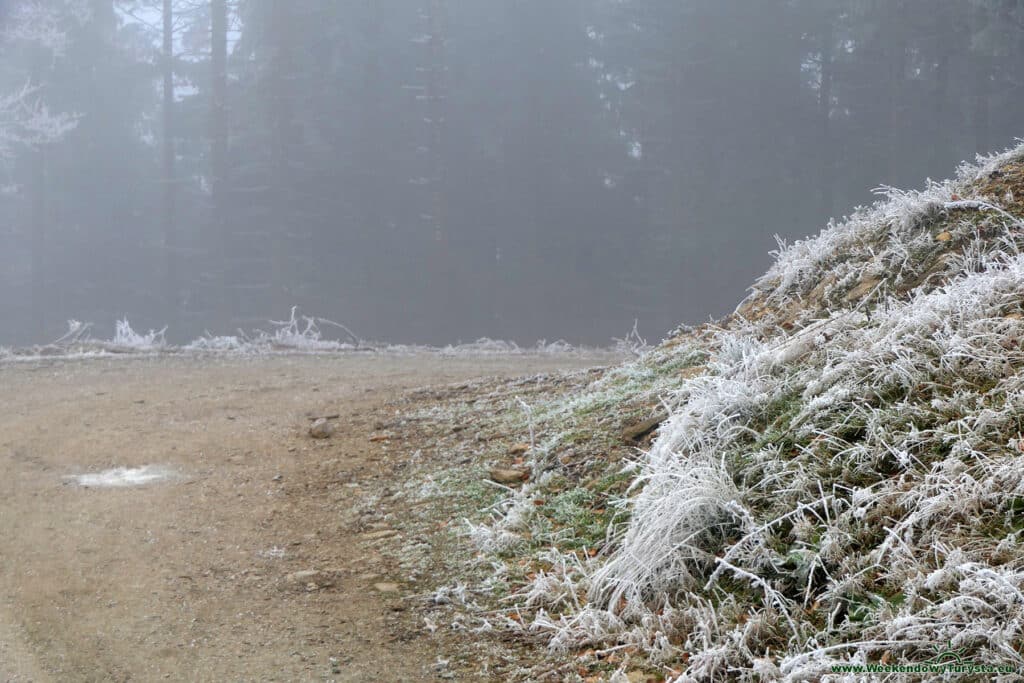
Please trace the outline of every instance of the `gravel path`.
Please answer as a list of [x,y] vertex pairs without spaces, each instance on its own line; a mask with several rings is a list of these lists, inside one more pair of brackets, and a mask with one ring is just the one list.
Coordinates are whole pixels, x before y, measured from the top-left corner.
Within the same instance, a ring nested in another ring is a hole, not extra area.
[[[409,389],[489,375],[515,375],[596,364],[592,359],[573,357],[509,357],[445,359],[437,357],[286,356],[257,359],[134,358],[0,364],[0,681],[295,680],[434,680],[438,646],[417,629],[400,596],[389,592],[389,568],[372,541],[387,530],[361,527],[353,514],[394,470],[382,467],[379,446],[367,440],[386,403]],[[316,442],[306,435],[310,416],[338,413],[337,431],[331,439]],[[328,468],[336,485],[310,495],[309,473]]]

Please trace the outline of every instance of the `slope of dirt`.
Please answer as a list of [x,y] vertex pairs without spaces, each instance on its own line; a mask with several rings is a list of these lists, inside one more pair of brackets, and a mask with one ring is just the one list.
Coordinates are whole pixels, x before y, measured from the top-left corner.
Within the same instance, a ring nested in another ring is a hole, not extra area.
[[[0,642],[0,680],[335,680],[339,681],[464,679],[482,676],[451,664],[445,632],[425,630],[408,570],[384,547],[398,537],[407,499],[392,493],[409,485],[406,467],[423,445],[389,438],[388,424],[414,408],[426,409],[441,393],[413,389],[485,376],[508,376],[595,365],[599,360],[579,356],[462,358],[333,356],[248,359],[121,359],[0,365]],[[77,485],[74,475],[150,465],[166,467],[174,477],[147,485],[105,488]],[[335,437],[319,442],[306,436],[310,416],[339,414]],[[430,545],[431,537],[402,540]]]

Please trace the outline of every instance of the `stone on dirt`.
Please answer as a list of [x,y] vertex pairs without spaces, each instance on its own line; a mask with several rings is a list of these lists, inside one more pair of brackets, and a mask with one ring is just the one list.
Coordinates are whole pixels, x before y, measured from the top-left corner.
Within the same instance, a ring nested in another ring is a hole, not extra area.
[[627,442],[634,442],[638,441],[652,432],[660,426],[668,417],[667,412],[661,411],[654,416],[632,425],[625,428],[622,433],[623,440]]
[[361,536],[366,540],[378,540],[391,537],[396,535],[400,532],[394,529],[382,529],[365,533]]
[[303,570],[288,574],[285,578],[286,582],[294,584],[306,584],[312,582],[321,577],[321,572],[314,570]]
[[515,485],[523,483],[529,479],[531,472],[529,468],[493,468],[489,470],[488,476],[491,480],[497,483],[507,485]]
[[318,418],[311,426],[309,430],[309,435],[315,439],[326,439],[332,437],[336,429],[335,424],[324,418]]

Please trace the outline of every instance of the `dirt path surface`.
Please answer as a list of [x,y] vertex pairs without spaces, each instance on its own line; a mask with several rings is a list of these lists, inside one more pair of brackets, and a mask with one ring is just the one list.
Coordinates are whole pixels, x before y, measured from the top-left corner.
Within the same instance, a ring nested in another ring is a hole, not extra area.
[[[515,375],[598,364],[593,359],[566,357],[441,358],[437,357],[289,357],[250,359],[118,359],[0,364],[0,681],[296,680],[389,681],[452,678],[437,670],[438,644],[420,632],[393,578],[396,570],[374,546],[390,529],[366,514],[412,445],[372,442],[370,434],[393,410],[391,402],[410,389],[490,375]],[[164,467],[170,478],[137,486],[110,487],[78,484],[75,475],[146,466]],[[341,414],[334,438],[317,442],[306,436],[310,415]]]

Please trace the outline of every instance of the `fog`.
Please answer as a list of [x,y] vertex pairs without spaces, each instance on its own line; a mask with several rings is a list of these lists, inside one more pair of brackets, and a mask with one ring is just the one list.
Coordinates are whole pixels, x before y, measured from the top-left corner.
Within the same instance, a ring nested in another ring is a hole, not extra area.
[[487,337],[530,343],[540,338],[601,346],[634,325],[653,342],[681,323],[697,323],[729,313],[769,262],[775,236],[800,239],[872,199],[872,187],[921,185],[927,177],[946,177],[960,160],[1009,145],[1020,132],[1024,17],[1017,4],[997,0],[240,0],[0,0],[0,345],[26,345],[60,337],[70,318],[109,328],[126,315],[137,329],[168,327],[169,341],[250,328],[287,315],[291,307],[344,324],[364,339],[437,344]]

